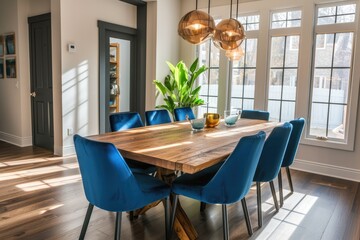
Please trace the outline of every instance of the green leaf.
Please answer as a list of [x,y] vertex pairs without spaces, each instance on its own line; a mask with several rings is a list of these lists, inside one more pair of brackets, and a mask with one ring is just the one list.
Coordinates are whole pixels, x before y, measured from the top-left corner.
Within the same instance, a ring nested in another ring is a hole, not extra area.
[[154,80],[154,82],[156,86],[156,87],[158,90],[159,91],[164,95],[166,94],[166,88],[160,81]]
[[198,58],[196,58],[196,59],[192,64],[190,68],[190,72],[192,73],[196,70],[198,63]]
[[173,72],[174,74],[175,68],[175,66],[170,63],[171,62],[166,61],[167,64],[172,74]]

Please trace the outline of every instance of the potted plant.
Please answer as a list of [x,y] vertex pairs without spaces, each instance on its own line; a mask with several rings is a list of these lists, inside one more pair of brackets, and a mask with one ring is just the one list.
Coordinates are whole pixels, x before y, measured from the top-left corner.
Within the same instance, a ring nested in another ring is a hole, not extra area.
[[161,93],[165,104],[156,106],[156,108],[163,108],[168,110],[174,118],[174,109],[180,107],[193,107],[205,104],[203,100],[199,98],[199,93],[202,86],[196,86],[195,82],[200,75],[208,69],[205,65],[198,67],[198,57],[191,65],[189,70],[183,61],[178,62],[175,66],[169,62],[166,62],[170,70],[170,74],[165,77],[164,83],[158,80],[154,80],[154,84],[155,84],[158,91],[158,94]]

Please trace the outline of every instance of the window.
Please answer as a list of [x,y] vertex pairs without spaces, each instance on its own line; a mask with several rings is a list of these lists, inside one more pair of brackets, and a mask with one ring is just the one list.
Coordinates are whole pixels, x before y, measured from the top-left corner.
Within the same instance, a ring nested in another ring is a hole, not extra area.
[[[298,1],[297,8],[285,9],[283,7],[292,7],[293,2],[286,5],[286,1],[274,2],[265,6],[264,1],[255,2],[250,6],[244,5],[244,11],[260,10],[260,13],[252,13],[238,18],[246,30],[246,40],[241,44],[244,51],[244,57],[238,61],[228,61],[224,52],[216,48],[210,41],[198,46],[199,56],[202,62],[210,67],[208,74],[204,74],[200,80],[202,86],[201,97],[208,103],[209,111],[222,114],[225,109],[258,109],[270,111],[270,119],[274,121],[288,121],[298,117],[305,117],[307,122],[302,141],[303,144],[347,150],[354,150],[355,131],[360,80],[360,70],[352,66],[360,66],[360,49],[355,48],[355,43],[360,41],[357,37],[359,28],[358,13],[359,6],[355,2],[345,1],[338,2],[321,0],[315,2],[325,4],[315,5],[312,0]],[[206,106],[201,106],[199,112],[199,118],[206,110]],[[219,16],[228,17],[228,13],[219,10]],[[252,5],[260,7],[252,9]],[[284,10],[271,11],[280,8]]]
[[[282,36],[280,37],[272,37],[271,42],[270,70],[269,77],[268,104],[268,110],[270,113],[271,120],[286,121],[294,119],[295,112],[296,90],[298,65],[299,41],[299,36]],[[292,45],[296,45],[295,49]]]
[[246,32],[247,31],[252,31],[259,30],[260,15],[252,15],[250,16],[242,16],[238,18],[238,19],[243,26]]
[[318,8],[317,17],[317,25],[335,24],[338,23],[347,23],[354,22],[355,18],[356,4],[350,4],[348,5],[342,5],[326,7],[322,7]]
[[214,46],[211,40],[199,45],[198,52],[199,50],[199,65],[204,65],[209,67],[208,71],[200,75],[199,80],[199,85],[202,85],[199,96],[206,104],[203,106],[199,106],[197,113],[198,117],[202,117],[204,113],[206,113],[208,107],[209,112],[217,112],[218,91],[219,73],[220,50]]
[[[346,119],[348,106],[348,97],[351,80],[354,32],[336,32],[334,33],[317,33],[315,39],[317,47],[319,41],[325,42],[324,48],[315,48],[315,54],[313,70],[312,99],[311,104],[310,135],[314,136],[319,139],[332,139],[345,140]],[[333,9],[335,16],[337,11],[338,7],[318,8],[318,15],[324,16],[324,9]]]
[[257,39],[246,39],[242,44],[242,49],[243,47],[245,56],[239,60],[241,61],[233,61],[232,77],[231,98],[231,108],[238,109],[236,108],[247,109],[253,109],[254,107],[255,84],[256,74],[256,68],[257,46]]
[[[275,36],[271,37],[270,50],[270,68],[268,80],[269,81],[268,94],[268,110],[270,113],[270,117],[272,120],[283,121],[288,121],[294,119],[295,115],[296,96],[296,92],[298,69],[299,43],[300,37],[286,30],[286,33],[279,33],[285,36]],[[301,11],[297,10],[296,11],[292,11],[273,13],[272,16],[272,28],[282,28],[301,27]]]
[[271,28],[274,29],[281,28],[285,28],[300,27],[301,25],[301,11],[297,10],[297,11],[280,12],[274,13],[272,15]]

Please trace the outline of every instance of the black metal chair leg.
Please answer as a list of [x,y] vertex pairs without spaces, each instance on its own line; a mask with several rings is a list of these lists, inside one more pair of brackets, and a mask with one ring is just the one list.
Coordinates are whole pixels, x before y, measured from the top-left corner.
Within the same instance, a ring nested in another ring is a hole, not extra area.
[[222,205],[223,222],[223,228],[224,240],[228,240],[229,238],[229,229],[228,220],[227,205],[225,204]]
[[200,202],[200,211],[203,212],[206,208],[206,203],[202,202]]
[[292,194],[294,191],[292,180],[290,171],[289,167],[286,167],[286,171],[288,179],[291,192]]
[[83,240],[85,236],[87,229],[91,216],[93,209],[94,205],[93,205],[90,203],[89,203],[85,218],[83,224],[79,238],[79,240]]
[[282,174],[281,169],[278,175],[278,179],[279,193],[280,203],[280,207],[283,207],[284,200],[283,193],[282,178]]
[[114,239],[116,240],[120,240],[121,230],[121,226],[122,212],[116,212],[116,216],[115,229],[115,234]]
[[178,195],[174,195],[173,200],[173,207],[171,217],[170,227],[171,231],[170,232],[172,233],[174,225],[175,218],[177,206],[178,200]]
[[249,215],[247,206],[245,198],[245,196],[241,201],[244,214],[246,223],[247,229],[249,236],[252,236],[253,235],[253,231],[251,221]]
[[165,198],[164,202],[166,203],[164,205],[165,209],[165,227],[166,239],[169,240],[171,235],[170,218],[170,197],[166,197],[168,198]]
[[280,211],[279,210],[279,207],[276,195],[276,193],[273,181],[271,181],[269,182],[273,198],[275,207],[276,208],[276,212]]
[[258,227],[261,228],[263,223],[262,216],[262,207],[261,203],[262,205],[261,194],[261,187],[260,182],[256,182],[257,194],[257,202],[258,218]]

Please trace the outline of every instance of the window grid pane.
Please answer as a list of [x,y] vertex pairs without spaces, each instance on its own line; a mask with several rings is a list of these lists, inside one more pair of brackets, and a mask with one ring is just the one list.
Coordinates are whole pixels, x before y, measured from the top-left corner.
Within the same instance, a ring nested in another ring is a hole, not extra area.
[[247,31],[254,31],[259,30],[260,15],[253,15],[249,16],[244,16],[238,17],[238,21],[242,24],[246,32]]
[[255,85],[256,73],[256,67],[257,45],[257,39],[247,39],[242,43],[242,47],[244,50],[244,57],[239,61],[233,61],[232,78],[232,82],[231,104],[230,108],[243,109],[250,109],[250,110],[254,108]]
[[272,15],[271,28],[273,29],[284,28],[301,27],[301,22],[302,12],[299,10],[295,10],[297,11],[280,12],[274,13]]
[[344,140],[346,136],[345,135],[346,115],[351,74],[351,61],[353,53],[353,42],[354,34],[350,31],[349,33],[319,34],[316,35],[316,42],[322,41],[326,37],[325,46],[321,47],[315,46],[315,62],[312,86],[312,98],[310,122],[310,135],[317,137],[323,137]]
[[340,23],[347,23],[354,22],[355,20],[356,4],[348,4],[350,5],[345,5],[326,7],[320,8],[318,9],[317,18],[317,25],[335,24]]
[[270,117],[272,120],[285,121],[293,119],[295,115],[296,89],[297,83],[298,64],[299,46],[299,36],[297,35],[290,36],[272,37],[271,42],[271,48],[269,80],[268,101],[268,110],[270,113]]

